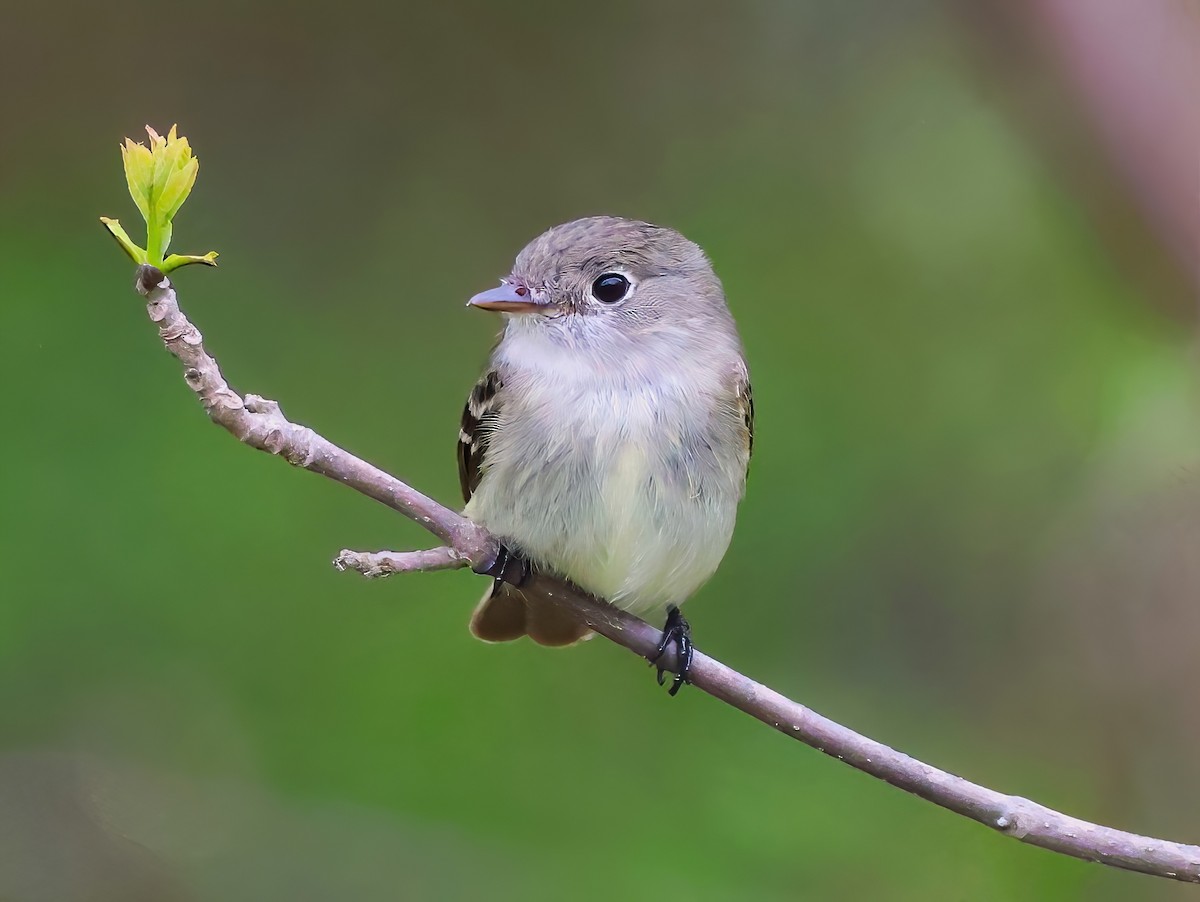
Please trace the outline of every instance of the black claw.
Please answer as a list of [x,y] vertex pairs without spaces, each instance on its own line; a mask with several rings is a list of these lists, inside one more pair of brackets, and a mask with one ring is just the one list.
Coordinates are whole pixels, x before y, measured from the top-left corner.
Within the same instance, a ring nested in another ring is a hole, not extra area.
[[[652,666],[657,664],[671,643],[675,643],[677,655],[678,671],[669,690],[669,696],[675,696],[684,684],[690,682],[689,677],[694,651],[689,623],[682,615],[678,607],[673,605],[668,608],[667,616],[662,635],[654,657],[650,662]],[[666,669],[658,666],[657,683],[664,686]]]
[[532,569],[530,563],[522,556],[502,544],[501,545],[495,561],[489,568],[475,571],[483,575],[493,576],[497,584],[506,582],[515,587],[519,587],[529,578]]

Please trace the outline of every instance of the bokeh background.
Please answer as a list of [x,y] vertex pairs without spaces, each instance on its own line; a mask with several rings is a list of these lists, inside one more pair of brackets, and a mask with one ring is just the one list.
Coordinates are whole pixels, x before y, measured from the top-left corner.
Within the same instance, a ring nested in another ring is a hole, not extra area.
[[845,768],[692,691],[670,701],[644,666],[603,640],[566,652],[473,642],[465,627],[483,580],[460,571],[369,583],[328,566],[339,548],[415,547],[429,540],[415,525],[341,488],[244,448],[207,422],[147,322],[126,261],[96,221],[101,213],[138,223],[119,168],[118,141],[178,122],[202,160],[198,186],[176,223],[176,251],[221,251],[221,268],[180,271],[179,296],[237,387],[279,399],[288,414],[449,502],[458,499],[453,449],[460,410],[498,324],[461,303],[506,272],[516,250],[547,225],[605,211],[673,224],[703,245],[717,264],[749,350],[758,408],[756,456],[735,542],[719,574],[688,607],[702,647],[850,726],[947,769],[1090,819],[1179,840],[1200,841],[1200,416],[1195,353],[1200,187],[1200,9],[1193,0],[1027,0],[1013,4],[907,2],[313,3],[5,4],[0,39],[0,340],[4,465],[0,473],[0,897],[9,900],[592,899],[1149,900],[1183,898],[1187,888],[1030,849]]

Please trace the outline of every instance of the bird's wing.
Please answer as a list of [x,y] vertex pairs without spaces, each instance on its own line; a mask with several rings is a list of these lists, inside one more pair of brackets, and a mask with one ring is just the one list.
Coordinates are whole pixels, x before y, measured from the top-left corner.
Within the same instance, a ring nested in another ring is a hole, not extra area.
[[457,453],[461,488],[465,502],[469,502],[482,477],[485,458],[491,429],[500,410],[500,393],[502,382],[500,375],[495,369],[489,368],[483,374],[470,392],[462,415]]
[[752,388],[748,375],[739,383],[737,397],[738,408],[742,416],[745,427],[745,437],[747,461],[747,468],[753,452],[754,438],[754,406]]

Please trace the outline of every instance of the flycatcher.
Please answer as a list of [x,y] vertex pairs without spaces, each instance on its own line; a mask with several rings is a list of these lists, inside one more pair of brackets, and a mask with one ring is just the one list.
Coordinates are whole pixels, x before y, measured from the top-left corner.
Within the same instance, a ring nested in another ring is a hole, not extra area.
[[474,296],[468,304],[503,314],[506,325],[485,371],[471,392],[462,417],[457,456],[467,515],[502,540],[506,552],[489,573],[497,577],[471,618],[471,632],[487,642],[509,641],[527,635],[542,645],[569,645],[588,635],[588,628],[552,604],[521,594],[519,584],[530,568],[562,577],[614,605],[644,617],[667,617],[659,655],[674,640],[681,664],[671,695],[686,681],[691,655],[690,631],[678,607],[712,575],[728,549],[753,443],[753,401],[742,345],[718,279],[701,248],[672,229],[604,215],[553,227],[526,246],[499,287]]

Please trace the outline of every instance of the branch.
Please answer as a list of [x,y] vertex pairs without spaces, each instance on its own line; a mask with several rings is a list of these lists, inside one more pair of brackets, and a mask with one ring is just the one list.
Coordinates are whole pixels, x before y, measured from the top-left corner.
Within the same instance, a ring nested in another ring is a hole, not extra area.
[[[1085,860],[1186,882],[1200,882],[1200,847],[1137,835],[1074,818],[1024,798],[997,792],[931,766],[848,729],[697,651],[691,667],[691,684],[783,733],[859,770],[1023,842]],[[366,553],[343,551],[334,563],[341,569],[354,569],[368,576],[469,566],[479,571],[492,566],[500,545],[487,531],[306,428],[286,420],[276,403],[250,394],[242,398],[228,386],[214,359],[205,351],[200,333],[180,311],[173,286],[159,270],[145,264],[138,268],[137,286],[168,350],[185,366],[185,380],[199,398],[210,418],[247,444],[349,486],[407,516],[441,539],[446,545],[426,551]],[[570,610],[593,630],[648,660],[654,655],[661,632],[638,618],[591,597],[567,583],[542,575],[533,575],[521,591],[550,599]],[[673,652],[662,662],[667,669],[676,669]]]
[[333,561],[334,567],[340,571],[352,569],[369,578],[380,578],[399,573],[464,568],[470,566],[470,561],[457,550],[446,545],[427,550],[408,552],[385,551],[370,553],[343,549]]

